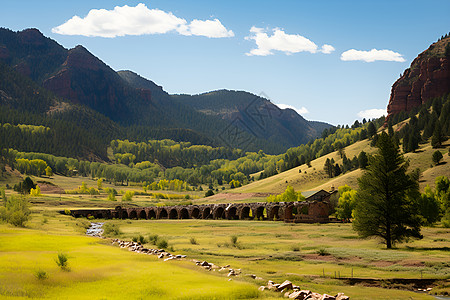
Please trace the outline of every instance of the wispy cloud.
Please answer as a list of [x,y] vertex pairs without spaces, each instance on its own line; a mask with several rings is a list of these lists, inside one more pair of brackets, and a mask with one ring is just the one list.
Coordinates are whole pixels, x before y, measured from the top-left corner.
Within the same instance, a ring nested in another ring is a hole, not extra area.
[[253,49],[245,55],[252,56],[262,56],[273,55],[275,51],[283,52],[288,55],[301,52],[306,52],[315,53],[320,52],[328,54],[335,50],[331,45],[324,44],[321,50],[314,42],[298,34],[286,34],[283,30],[278,28],[274,29],[272,35],[269,35],[263,28],[253,27],[250,30],[251,35],[246,37],[247,40],[254,40],[256,44],[257,48]]
[[381,50],[373,49],[369,51],[364,51],[352,49],[346,51],[341,54],[341,60],[346,61],[362,61],[369,62],[382,61],[386,61],[405,62],[405,60],[401,54],[390,50]]
[[160,34],[164,34],[170,32],[177,32],[183,35],[188,35],[203,36],[211,38],[215,38],[230,37],[234,36],[233,31],[226,29],[218,19],[210,20],[194,20],[189,23],[184,19],[176,16],[170,12],[166,12],[158,9],[149,9],[144,3],[140,3],[134,7],[126,6],[116,6],[113,10],[99,9],[93,9],[83,18],[75,16],[59,26],[53,28],[51,32],[64,35],[79,35],[93,37],[101,37],[112,38],[120,36],[133,35]]
[[369,110],[360,111],[357,115],[359,116],[357,117],[369,119],[378,118],[384,115],[387,115],[387,113],[386,109],[367,109]]
[[286,108],[292,109],[298,113],[298,114],[303,115],[309,113],[309,112],[306,107],[302,107],[299,109],[291,105],[285,104],[276,104],[279,108],[284,109],[288,109]]

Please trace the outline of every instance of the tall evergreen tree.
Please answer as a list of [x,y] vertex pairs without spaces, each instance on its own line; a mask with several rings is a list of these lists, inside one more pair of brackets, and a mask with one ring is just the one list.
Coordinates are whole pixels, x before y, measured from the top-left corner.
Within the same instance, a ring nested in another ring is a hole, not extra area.
[[442,146],[442,142],[444,141],[444,136],[442,132],[442,127],[440,122],[438,121],[437,121],[434,128],[433,134],[431,140],[431,144],[433,148],[437,148]]
[[362,177],[358,179],[359,189],[357,195],[357,202],[354,214],[354,218],[353,227],[362,238],[375,237],[383,238],[387,248],[391,248],[395,242],[399,242],[409,237],[423,238],[420,232],[421,222],[421,218],[418,214],[418,209],[416,200],[419,194],[417,180],[406,174],[408,164],[388,134],[383,132],[379,137],[377,144],[378,152],[369,159],[369,164]]
[[374,122],[370,122],[367,129],[369,138],[370,138],[376,134],[376,129],[374,124],[372,123]]

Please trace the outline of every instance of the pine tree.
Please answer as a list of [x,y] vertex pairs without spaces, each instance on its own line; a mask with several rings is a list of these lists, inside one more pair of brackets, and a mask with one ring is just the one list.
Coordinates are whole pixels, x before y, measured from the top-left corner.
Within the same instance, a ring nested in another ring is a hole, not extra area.
[[376,133],[376,129],[374,124],[372,123],[374,122],[370,122],[367,129],[369,138],[373,137]]
[[395,242],[399,242],[409,237],[421,238],[420,230],[421,224],[421,218],[418,214],[418,210],[416,200],[419,194],[418,189],[418,182],[406,173],[408,165],[389,135],[383,132],[379,137],[377,144],[378,152],[369,159],[369,164],[362,177],[358,179],[359,188],[357,195],[357,203],[354,212],[354,218],[353,227],[362,238],[377,237],[381,238],[385,241],[387,248],[391,248]]
[[433,134],[431,140],[431,144],[433,148],[437,148],[442,146],[442,142],[444,141],[444,136],[442,132],[442,127],[440,122],[438,121],[437,121],[434,128]]

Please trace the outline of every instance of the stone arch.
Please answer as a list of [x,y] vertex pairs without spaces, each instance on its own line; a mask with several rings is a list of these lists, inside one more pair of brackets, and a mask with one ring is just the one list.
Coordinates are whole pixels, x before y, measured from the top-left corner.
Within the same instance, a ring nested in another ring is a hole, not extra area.
[[132,219],[137,219],[138,217],[137,218],[137,214],[136,210],[132,210],[130,213],[129,218]]
[[293,212],[294,208],[294,206],[292,205],[288,206],[286,206],[285,209],[284,216],[284,220],[289,220],[294,218]]
[[159,214],[159,219],[166,219],[168,218],[168,214],[166,209],[163,208],[163,210],[162,208]]
[[122,219],[128,219],[128,214],[126,210],[123,210],[122,213]]
[[179,218],[182,219],[189,219],[189,214],[187,209],[186,208],[182,208],[180,211],[180,215]]
[[270,210],[269,215],[270,216],[268,216],[270,220],[277,220],[281,217],[279,217],[279,213],[280,207],[278,206],[273,206]]
[[156,219],[157,217],[155,212],[152,208],[150,211],[149,209],[148,215],[148,219]]
[[191,213],[191,217],[195,219],[201,218],[200,217],[200,212],[199,208],[195,207],[195,209],[194,207]]
[[205,207],[203,211],[202,218],[205,219],[211,218],[211,211],[210,207]]
[[267,212],[265,215],[265,207],[263,206],[258,206],[254,211],[253,215],[259,220],[262,219],[267,219]]
[[221,206],[219,206],[219,208],[218,206],[214,212],[214,219],[222,219],[224,216],[224,212],[225,212],[223,207]]
[[241,220],[250,219],[251,219],[250,215],[251,211],[250,207],[246,206],[245,206],[241,209],[240,218]]
[[178,219],[178,213],[176,209],[174,208],[172,208],[169,213],[169,219]]
[[139,219],[147,219],[147,215],[145,211],[146,210],[141,210],[139,213]]
[[239,219],[237,212],[237,207],[235,206],[231,206],[228,210],[227,218],[231,220],[234,220]]

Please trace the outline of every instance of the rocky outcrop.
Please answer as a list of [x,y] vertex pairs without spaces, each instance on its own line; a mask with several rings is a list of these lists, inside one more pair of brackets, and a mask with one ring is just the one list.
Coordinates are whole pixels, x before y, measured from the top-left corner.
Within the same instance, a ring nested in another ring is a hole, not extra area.
[[396,81],[392,87],[390,98],[387,110],[388,112],[388,118],[397,113],[404,111],[409,111],[413,108],[418,106],[434,98],[442,96],[450,92],[450,60],[449,51],[450,37],[447,37],[433,44],[425,51],[420,54],[411,64],[410,68],[406,70],[402,76]]

